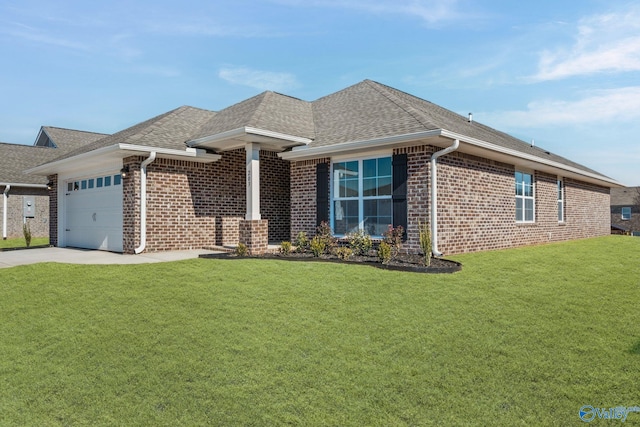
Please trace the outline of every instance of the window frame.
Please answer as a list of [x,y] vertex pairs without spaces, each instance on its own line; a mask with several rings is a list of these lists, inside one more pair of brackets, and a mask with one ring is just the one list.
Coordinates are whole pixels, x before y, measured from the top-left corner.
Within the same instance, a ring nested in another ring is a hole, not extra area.
[[[632,211],[631,207],[622,207],[621,210],[621,219],[625,221],[631,220],[632,212]],[[625,211],[629,213],[625,217]]]
[[[535,198],[536,194],[535,173],[531,171],[516,169],[514,173],[515,205],[515,222],[518,224],[532,224],[536,222],[536,202]],[[526,196],[525,187],[526,180],[524,180],[524,175],[529,175],[531,178],[531,196]],[[526,201],[532,201],[531,213],[532,213],[530,221],[526,219],[527,216]],[[522,217],[518,219],[518,211],[517,207],[518,203],[518,199],[522,199]],[[522,174],[523,180],[519,182],[522,186],[522,194],[518,196],[518,174]]]
[[[357,229],[366,231],[364,209],[365,201],[374,200],[388,200],[392,209],[389,214],[390,223],[393,224],[393,157],[392,153],[376,153],[368,156],[356,157],[340,157],[331,159],[330,180],[330,225],[336,237],[345,237],[349,233],[349,229],[344,233],[336,233],[335,219],[336,201],[357,201],[358,205],[358,224]],[[388,159],[391,168],[389,175],[378,175],[378,171],[376,171],[375,179],[388,178],[390,190],[388,195],[364,196],[364,180],[374,178],[370,177],[365,178],[364,173],[364,162],[368,160],[379,160],[381,159]],[[357,162],[358,190],[357,196],[350,196],[340,197],[339,192],[339,185],[335,168],[338,163]],[[370,234],[374,238],[382,238],[382,235]]]
[[558,177],[557,182],[557,192],[558,222],[561,223],[565,223],[566,218],[565,207],[566,201],[566,197],[564,181],[562,177]]

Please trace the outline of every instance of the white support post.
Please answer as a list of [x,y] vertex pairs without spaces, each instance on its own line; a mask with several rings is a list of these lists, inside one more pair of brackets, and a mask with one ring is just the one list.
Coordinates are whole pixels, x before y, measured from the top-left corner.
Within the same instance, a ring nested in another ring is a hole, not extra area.
[[245,147],[246,155],[246,198],[247,210],[245,220],[261,220],[260,207],[260,167],[259,156],[260,146],[256,143],[247,143]]

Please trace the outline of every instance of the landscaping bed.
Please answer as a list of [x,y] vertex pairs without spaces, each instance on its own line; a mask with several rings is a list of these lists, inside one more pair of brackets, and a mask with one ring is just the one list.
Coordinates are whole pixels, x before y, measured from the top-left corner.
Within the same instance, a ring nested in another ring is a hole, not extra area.
[[333,254],[323,254],[317,257],[310,253],[299,253],[293,252],[288,254],[276,253],[272,254],[240,256],[235,253],[205,254],[199,256],[201,258],[228,259],[241,259],[245,258],[266,259],[276,259],[290,261],[304,261],[327,262],[350,264],[358,264],[367,265],[383,269],[403,271],[423,273],[453,273],[461,270],[463,266],[459,263],[454,261],[438,258],[432,258],[429,266],[424,266],[424,257],[420,255],[406,254],[398,254],[387,263],[381,263],[379,259],[375,256],[352,256],[348,259],[344,260]]

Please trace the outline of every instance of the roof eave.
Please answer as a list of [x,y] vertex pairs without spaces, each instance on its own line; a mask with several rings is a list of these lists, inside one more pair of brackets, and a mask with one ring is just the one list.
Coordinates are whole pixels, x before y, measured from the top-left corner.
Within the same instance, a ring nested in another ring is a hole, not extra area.
[[218,151],[226,151],[244,147],[248,143],[254,142],[262,144],[266,148],[277,151],[281,151],[291,147],[306,146],[312,142],[312,139],[248,126],[244,126],[239,128],[219,133],[188,141],[187,144],[190,147],[204,147]]
[[373,150],[426,143],[438,146],[443,145],[441,139],[458,139],[461,145],[458,151],[464,152],[518,166],[533,168],[569,178],[573,178],[607,187],[624,187],[620,183],[613,179],[574,167],[504,147],[443,129],[437,129],[421,132],[367,140],[354,141],[318,147],[298,147],[286,152],[278,154],[282,159],[294,161],[348,154],[355,154]]
[[39,175],[48,175],[57,173],[78,162],[86,162],[95,161],[107,158],[123,158],[135,155],[147,154],[152,152],[156,152],[158,158],[164,158],[182,160],[188,160],[200,163],[209,163],[214,162],[220,159],[220,155],[208,153],[203,149],[188,148],[184,150],[169,149],[157,147],[144,146],[129,144],[119,143],[87,152],[74,156],[51,162],[26,170],[25,173]]

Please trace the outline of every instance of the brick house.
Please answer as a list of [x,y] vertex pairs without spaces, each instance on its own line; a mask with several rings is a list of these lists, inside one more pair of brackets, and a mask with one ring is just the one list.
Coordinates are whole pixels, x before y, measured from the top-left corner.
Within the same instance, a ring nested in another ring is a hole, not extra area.
[[421,99],[373,81],[367,80],[312,102],[268,91],[217,112],[184,106],[88,144],[28,171],[51,180],[51,243],[60,246],[77,246],[129,253],[197,248],[245,243],[253,253],[265,252],[268,243],[293,239],[301,230],[313,235],[319,222],[327,220],[338,237],[360,228],[377,237],[391,224],[407,229],[405,250],[419,251],[418,222],[427,220],[432,227],[435,253],[461,253],[604,235],[609,233],[609,189],[621,185],[602,174]]
[[610,198],[611,227],[612,233],[621,234],[625,234],[640,235],[640,187],[624,187],[622,188],[612,188]]
[[0,191],[2,195],[2,203],[0,207],[0,213],[2,224],[2,239],[23,237],[23,224],[28,224],[33,237],[49,237],[49,200],[48,181],[47,177],[24,173],[25,170],[56,158],[87,143],[105,136],[106,135],[46,126],[41,128],[34,144],[30,146],[15,144],[0,143]]

